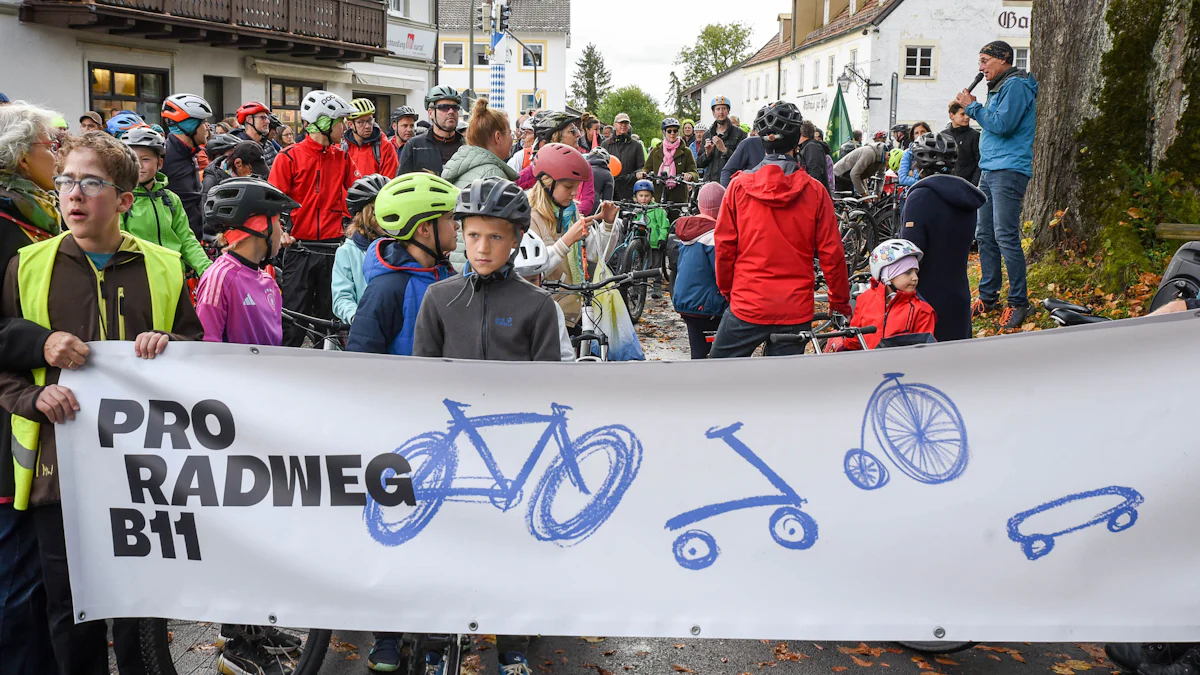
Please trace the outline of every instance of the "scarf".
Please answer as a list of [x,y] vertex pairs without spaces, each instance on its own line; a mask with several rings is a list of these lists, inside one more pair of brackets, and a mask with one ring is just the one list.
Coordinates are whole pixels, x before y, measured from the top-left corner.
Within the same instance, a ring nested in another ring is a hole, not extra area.
[[59,235],[61,218],[56,195],[39,187],[31,181],[20,176],[13,171],[3,170],[0,174],[0,189],[5,192],[4,196],[11,200],[24,219],[38,229],[54,235]]
[[[583,273],[583,240],[570,246],[567,256],[568,267],[573,282],[578,283],[585,279]],[[560,238],[579,217],[577,205],[573,202],[568,206],[558,210],[556,228]]]
[[673,143],[665,141],[662,143],[663,151],[663,162],[660,168],[660,175],[667,175],[669,178],[666,185],[667,189],[672,189],[676,186],[676,182],[672,179],[676,176],[675,155],[676,151],[680,148],[682,141],[677,138]]

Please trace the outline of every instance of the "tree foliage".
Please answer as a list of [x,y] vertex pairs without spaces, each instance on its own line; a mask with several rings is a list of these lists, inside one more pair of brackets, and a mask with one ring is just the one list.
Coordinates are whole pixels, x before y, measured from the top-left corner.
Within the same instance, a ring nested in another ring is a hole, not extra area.
[[597,111],[604,98],[611,90],[611,73],[606,66],[603,56],[594,44],[589,43],[577,61],[570,96],[575,107],[592,112]]
[[689,87],[731,68],[752,55],[752,46],[750,41],[752,30],[750,25],[744,21],[727,24],[710,24],[704,27],[693,46],[681,49],[674,64],[685,66],[684,86]]
[[624,112],[630,116],[632,132],[639,135],[643,143],[648,147],[652,138],[661,138],[661,121],[664,116],[656,99],[634,84],[613,90],[602,101],[597,112],[599,118],[606,124],[611,124],[617,114]]
[[699,104],[696,100],[685,95],[684,92],[687,88],[678,77],[675,71],[671,71],[669,81],[667,99],[666,103],[668,112],[673,116],[682,120],[686,118],[698,119],[700,115]]

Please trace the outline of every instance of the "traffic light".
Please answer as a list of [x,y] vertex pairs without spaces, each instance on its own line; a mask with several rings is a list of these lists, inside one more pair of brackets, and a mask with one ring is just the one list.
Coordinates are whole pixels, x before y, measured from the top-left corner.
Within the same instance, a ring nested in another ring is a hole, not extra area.
[[476,8],[475,25],[477,29],[485,33],[490,33],[492,28],[492,11],[493,5],[489,2],[485,2]]
[[503,4],[499,6],[497,32],[504,33],[508,31],[511,15],[511,7],[507,4]]

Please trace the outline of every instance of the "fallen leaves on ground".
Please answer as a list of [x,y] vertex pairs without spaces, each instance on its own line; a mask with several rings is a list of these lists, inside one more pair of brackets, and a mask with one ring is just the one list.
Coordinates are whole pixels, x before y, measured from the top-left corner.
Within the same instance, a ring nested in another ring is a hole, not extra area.
[[937,663],[945,665],[956,666],[960,665],[959,663],[947,657],[943,656],[939,656],[934,659]]
[[355,661],[360,660],[361,656],[356,652],[346,654],[345,659],[347,661]]
[[1072,659],[1064,662],[1056,663],[1051,667],[1052,672],[1056,673],[1056,675],[1075,675],[1077,671],[1085,671],[1090,670],[1095,666],[1091,663],[1076,659]]
[[339,653],[354,652],[358,649],[355,645],[341,640],[335,636],[331,641],[330,647],[334,652]]
[[673,645],[676,650],[685,648],[685,644],[679,643],[677,643]]
[[603,655],[607,657],[610,656],[614,655],[616,652],[616,650],[611,650],[603,652]]
[[684,673],[696,673],[696,671],[692,669],[682,665],[678,664],[672,664],[671,667],[675,672]]
[[636,652],[636,655],[640,657],[644,657],[649,655],[651,653],[647,651],[638,651],[640,652]]
[[1025,660],[1020,651],[1011,648],[990,646],[988,645],[977,645],[973,648],[980,650],[1007,654],[1014,660],[1025,664]]
[[817,643],[813,643],[813,645],[817,650],[824,651],[825,647]]
[[868,661],[857,656],[851,656],[852,662],[861,667],[870,667],[874,665],[872,661]]
[[853,655],[870,656],[875,658],[879,658],[884,653],[904,654],[903,650],[896,648],[871,647],[864,643],[860,643],[857,647],[851,648],[842,646],[838,646],[838,650],[842,653],[848,655]]
[[602,642],[606,639],[603,637],[585,636],[581,638],[581,639],[588,643],[597,643]]
[[774,649],[775,657],[777,661],[791,661],[795,662],[803,659],[812,658],[804,654],[791,651],[785,642],[779,642]]
[[911,656],[911,661],[916,664],[919,670],[933,670],[932,666],[920,656]]
[[1002,661],[1002,659],[1000,656],[993,654],[988,654],[987,657],[994,660],[998,661]]
[[831,670],[836,673],[844,672],[844,671],[848,670],[848,667],[844,666],[834,666]]
[[1095,662],[1095,666],[1105,666],[1109,664],[1108,659],[1103,647],[1099,645],[1090,643],[1075,643],[1075,646],[1089,655]]
[[581,667],[589,669],[594,669],[597,671],[597,675],[613,675],[612,672],[598,665],[594,664],[585,664]]
[[726,657],[721,657],[721,662],[724,663],[728,663],[729,661],[730,660]]

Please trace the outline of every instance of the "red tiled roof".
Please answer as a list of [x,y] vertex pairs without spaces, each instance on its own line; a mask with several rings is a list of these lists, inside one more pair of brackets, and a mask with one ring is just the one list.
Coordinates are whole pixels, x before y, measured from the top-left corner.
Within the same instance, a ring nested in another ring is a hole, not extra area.
[[792,41],[790,33],[781,40],[778,32],[762,48],[747,60],[742,63],[740,67],[746,67],[773,60],[789,53],[792,49]]
[[903,0],[864,0],[854,15],[850,15],[848,7],[826,25],[819,28],[808,34],[799,47],[801,49],[809,45],[825,39],[842,35],[859,29],[869,24],[878,16],[893,5],[897,4]]

